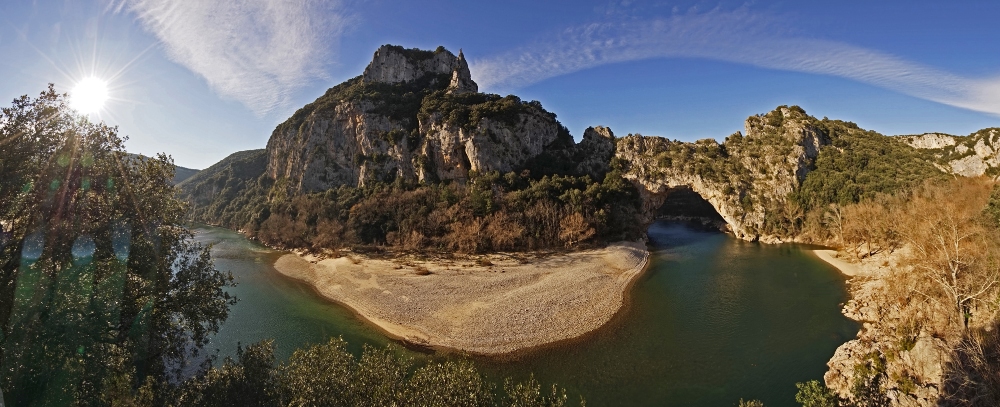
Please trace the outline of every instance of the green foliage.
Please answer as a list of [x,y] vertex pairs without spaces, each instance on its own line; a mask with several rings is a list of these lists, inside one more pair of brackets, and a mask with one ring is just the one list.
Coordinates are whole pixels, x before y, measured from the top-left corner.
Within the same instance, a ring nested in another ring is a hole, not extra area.
[[11,405],[44,405],[91,404],[117,399],[162,397],[153,387],[175,377],[190,355],[199,351],[227,317],[229,307],[235,300],[222,289],[232,283],[232,276],[214,269],[208,250],[192,242],[192,234],[180,226],[186,206],[174,197],[173,164],[166,156],[142,160],[130,159],[115,128],[92,123],[67,108],[65,95],[57,94],[51,86],[36,99],[21,97],[0,112],[0,222],[0,320],[2,348],[0,388]]
[[738,407],[764,407],[764,405],[762,401],[758,400],[746,400],[740,399],[738,405]]
[[837,396],[828,388],[817,380],[813,380],[805,383],[795,383],[798,391],[795,397],[796,402],[800,403],[804,407],[837,407],[839,404]]
[[815,168],[807,176],[800,189],[793,197],[804,209],[824,208],[829,204],[845,205],[873,199],[879,194],[894,194],[912,189],[926,180],[945,176],[921,152],[892,137],[887,137],[875,132],[862,130],[853,123],[824,119],[816,123],[832,143],[822,148],[815,162]]
[[398,45],[387,44],[383,46],[392,50],[405,56],[409,60],[418,61],[431,59],[436,55],[443,52],[446,52],[444,46],[438,46],[435,51],[428,51],[415,48],[405,48]]
[[347,351],[347,344],[341,338],[332,338],[329,342],[296,350],[287,362],[275,365],[271,341],[252,345],[240,351],[236,360],[228,359],[219,367],[212,368],[179,384],[175,405],[224,406],[230,405],[253,406],[402,406],[480,407],[503,406],[548,407],[567,406],[566,391],[553,385],[549,392],[542,392],[540,384],[532,377],[523,383],[506,380],[501,393],[468,361],[427,362],[416,367],[411,360],[399,356],[390,348],[365,347],[359,359]]
[[421,104],[426,96],[436,91],[445,89],[451,80],[449,74],[428,74],[411,82],[392,84],[376,82],[366,82],[359,75],[329,89],[323,96],[299,109],[288,119],[275,129],[275,134],[299,132],[309,116],[332,116],[337,105],[346,102],[362,103],[367,101],[372,105],[368,112],[382,114],[399,123],[408,132],[418,128],[417,116],[421,109]]
[[994,186],[988,201],[986,209],[984,210],[984,214],[993,225],[1000,228],[1000,182]]
[[177,185],[179,196],[190,204],[188,217],[208,223],[226,225],[239,229],[249,224],[258,226],[261,216],[266,217],[268,194],[272,182],[263,175],[267,164],[267,155],[265,149],[243,151],[232,154],[219,162]]
[[851,389],[851,400],[856,407],[886,407],[890,404],[883,385],[886,379],[886,363],[882,355],[877,352],[873,352],[863,361],[854,366],[854,382]]
[[[632,185],[614,172],[598,183],[588,177],[548,176],[535,180],[524,174],[491,172],[479,175],[473,172],[466,185],[452,184],[409,185],[403,183],[374,185],[359,188],[343,186],[320,193],[301,195],[286,199],[277,194],[255,206],[228,204],[220,215],[208,211],[194,212],[194,220],[231,219],[238,223],[221,225],[241,229],[268,244],[281,247],[310,248],[315,250],[365,246],[388,246],[406,250],[436,250],[470,252],[513,250],[532,250],[637,238],[640,234],[638,194]],[[258,190],[248,190],[230,202],[245,202],[246,195],[264,195]],[[283,190],[277,185],[271,189]]]
[[532,111],[542,113],[554,122],[556,118],[556,114],[545,111],[539,101],[524,102],[516,96],[510,95],[503,97],[495,94],[473,93],[466,93],[453,95],[441,90],[429,94],[424,98],[417,117],[422,121],[428,121],[433,114],[439,114],[444,118],[444,122],[451,125],[468,129],[475,128],[482,119],[489,119],[507,124],[512,126],[518,123],[521,115]]
[[509,379],[505,381],[504,388],[508,398],[501,404],[505,406],[520,407],[530,407],[534,406],[543,407],[562,407],[567,405],[568,398],[565,391],[553,385],[548,392],[543,392],[541,386],[532,375],[527,382],[520,383],[516,383]]

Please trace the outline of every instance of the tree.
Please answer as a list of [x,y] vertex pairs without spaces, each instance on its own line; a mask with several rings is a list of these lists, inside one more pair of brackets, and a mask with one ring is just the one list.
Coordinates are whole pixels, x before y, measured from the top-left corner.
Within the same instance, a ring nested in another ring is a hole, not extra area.
[[795,383],[798,391],[795,397],[796,402],[800,403],[804,407],[838,407],[838,401],[836,395],[828,388],[816,380],[803,383]]
[[967,329],[971,320],[975,319],[981,323],[992,321],[996,315],[1000,290],[1000,238],[992,224],[984,214],[991,190],[992,184],[979,179],[959,179],[943,185],[929,184],[917,192],[906,208],[910,221],[902,225],[903,234],[912,247],[911,262],[923,283],[917,291],[924,297],[949,309],[961,331]]
[[231,276],[214,269],[207,249],[191,242],[192,234],[180,225],[186,207],[174,197],[172,160],[163,155],[147,160],[132,159],[124,150],[124,141],[113,127],[93,123],[68,108],[66,95],[56,93],[52,85],[37,98],[21,97],[0,111],[0,223],[4,237],[0,241],[0,321],[3,349],[0,360],[4,373],[0,385],[8,402],[19,405],[38,404],[94,403],[107,393],[132,391],[147,383],[163,383],[178,375],[191,354],[198,352],[225,319],[234,299],[222,289],[233,282]]
[[567,247],[571,247],[576,245],[591,238],[595,235],[595,231],[581,214],[576,211],[562,218],[560,222],[560,229],[559,236],[560,240],[564,242]]

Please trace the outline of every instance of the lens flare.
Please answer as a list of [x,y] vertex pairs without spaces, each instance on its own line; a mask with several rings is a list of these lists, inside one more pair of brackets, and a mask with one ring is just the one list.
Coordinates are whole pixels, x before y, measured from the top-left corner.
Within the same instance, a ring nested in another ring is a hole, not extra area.
[[94,77],[88,77],[79,82],[70,94],[70,103],[72,108],[82,114],[88,114],[96,112],[101,109],[108,98],[107,84],[103,81]]

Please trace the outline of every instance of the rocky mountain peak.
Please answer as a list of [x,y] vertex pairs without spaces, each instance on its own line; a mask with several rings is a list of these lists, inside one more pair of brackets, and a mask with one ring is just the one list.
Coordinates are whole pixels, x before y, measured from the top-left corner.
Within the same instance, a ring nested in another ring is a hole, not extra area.
[[451,80],[448,89],[448,93],[453,94],[474,93],[478,92],[478,86],[472,79],[468,64],[461,49],[457,58],[457,66],[452,72]]
[[409,82],[422,78],[427,75],[451,75],[450,88],[456,93],[478,92],[478,86],[472,79],[468,64],[460,50],[458,57],[440,45],[435,51],[429,51],[417,49],[407,49],[400,46],[386,44],[380,47],[375,53],[371,62],[365,69],[362,77],[364,82],[394,84]]

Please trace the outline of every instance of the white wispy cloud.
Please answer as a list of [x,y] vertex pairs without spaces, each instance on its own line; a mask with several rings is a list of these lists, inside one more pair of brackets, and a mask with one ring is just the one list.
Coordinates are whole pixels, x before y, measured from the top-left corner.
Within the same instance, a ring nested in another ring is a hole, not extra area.
[[1000,115],[1000,78],[971,78],[903,59],[886,53],[838,42],[782,35],[782,22],[744,9],[732,11],[713,10],[703,13],[690,13],[654,20],[593,24],[567,29],[548,38],[502,54],[472,61],[471,71],[483,89],[508,89],[521,87],[550,78],[605,64],[654,58],[677,57],[700,58],[747,64],[758,67],[843,77],[944,104]]
[[338,10],[339,2],[312,0],[116,0],[108,6],[114,13],[131,12],[146,30],[163,43],[169,57],[205,79],[212,89],[222,96],[239,101],[259,115],[263,115],[287,103],[293,91],[313,80],[325,76],[323,65],[329,61],[349,19]]

